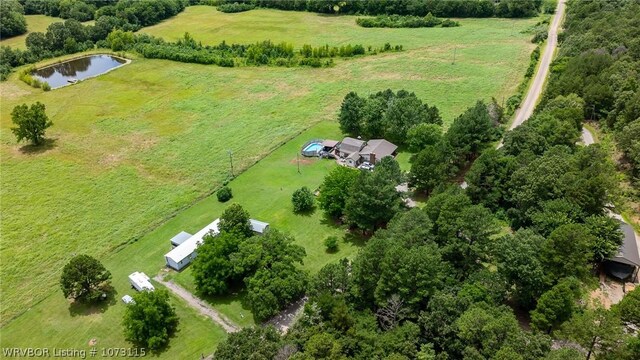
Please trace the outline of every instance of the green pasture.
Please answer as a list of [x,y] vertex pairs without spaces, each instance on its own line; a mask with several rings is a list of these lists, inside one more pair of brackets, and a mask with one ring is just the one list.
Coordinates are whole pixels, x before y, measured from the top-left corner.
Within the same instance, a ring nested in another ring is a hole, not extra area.
[[[155,275],[163,266],[162,256],[168,249],[168,239],[180,230],[195,231],[219,215],[224,206],[207,197],[230,175],[228,150],[232,150],[235,174],[251,169],[232,182],[235,197],[253,216],[291,233],[306,250],[305,269],[314,272],[327,262],[355,253],[358,241],[343,241],[339,254],[325,255],[321,241],[329,234],[345,232],[324,220],[319,211],[308,217],[292,215],[288,196],[299,186],[317,187],[331,162],[304,162],[298,175],[295,155],[308,136],[340,136],[335,120],[341,100],[349,90],[365,94],[388,88],[414,91],[421,99],[440,108],[446,124],[478,99],[507,98],[522,79],[533,46],[523,31],[537,20],[465,19],[459,29],[365,29],[356,27],[352,17],[319,16],[315,14],[261,10],[238,14],[222,14],[209,7],[190,7],[182,14],[143,31],[171,39],[187,31],[203,42],[251,42],[264,39],[302,43],[338,45],[348,43],[379,46],[387,42],[404,45],[406,51],[337,61],[335,67],[318,69],[258,67],[229,68],[146,59],[127,54],[134,62],[102,76],[50,92],[29,88],[13,75],[0,85],[0,152],[2,172],[0,179],[1,212],[0,273],[2,346],[22,345],[31,340],[49,344],[67,341],[64,335],[88,331],[85,335],[121,345],[120,304],[87,316],[71,316],[57,284],[61,268],[75,253],[87,253],[101,259],[119,281],[119,297],[126,291],[126,274],[139,269]],[[48,132],[49,143],[39,150],[15,142],[11,128],[10,112],[16,104],[43,102],[54,125]],[[234,298],[213,300],[216,307],[241,325],[253,321]],[[172,342],[176,349],[196,341],[199,348],[214,346],[215,334],[201,333],[199,338]],[[173,278],[188,288],[189,270]],[[42,316],[46,326],[32,327]],[[258,163],[276,148],[278,152]],[[295,136],[312,127],[302,138]],[[208,321],[200,326],[214,328]],[[222,24],[213,33],[213,24]]]

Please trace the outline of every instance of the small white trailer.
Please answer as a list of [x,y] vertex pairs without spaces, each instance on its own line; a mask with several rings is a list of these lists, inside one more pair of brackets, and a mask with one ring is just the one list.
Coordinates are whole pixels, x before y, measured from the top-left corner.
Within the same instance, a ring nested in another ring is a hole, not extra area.
[[132,287],[138,291],[154,291],[155,289],[153,285],[151,284],[150,279],[147,275],[142,272],[134,272],[128,277]]

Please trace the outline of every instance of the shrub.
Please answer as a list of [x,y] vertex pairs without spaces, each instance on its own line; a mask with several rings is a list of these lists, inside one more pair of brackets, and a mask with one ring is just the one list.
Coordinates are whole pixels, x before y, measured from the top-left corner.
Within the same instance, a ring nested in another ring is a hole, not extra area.
[[217,10],[226,13],[235,13],[247,11],[251,10],[255,8],[255,5],[247,3],[238,3],[237,2],[233,3],[221,4],[217,6]]
[[49,91],[51,90],[51,86],[47,83],[46,82],[41,85],[43,86],[41,86],[44,91]]
[[329,236],[324,240],[324,244],[327,252],[331,252],[332,253],[337,251],[338,249],[339,240],[338,237],[334,236]]
[[227,186],[223,186],[223,187],[219,189],[216,193],[217,198],[219,202],[225,202],[229,200],[233,197],[232,192],[232,190]]
[[307,212],[313,209],[315,200],[313,195],[311,191],[306,187],[302,187],[294,192],[292,196],[292,200],[294,212],[298,213],[303,212]]

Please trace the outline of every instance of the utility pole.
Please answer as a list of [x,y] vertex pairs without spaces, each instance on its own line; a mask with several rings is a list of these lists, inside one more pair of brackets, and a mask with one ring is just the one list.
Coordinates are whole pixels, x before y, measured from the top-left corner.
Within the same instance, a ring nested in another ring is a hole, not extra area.
[[454,52],[452,65],[455,65],[456,54],[457,48],[454,48]]
[[300,175],[300,168],[299,155],[297,151],[296,154],[297,167],[297,171]]
[[236,176],[234,174],[233,163],[233,157],[232,159],[233,154],[232,150],[228,149],[227,152],[229,155],[230,161],[230,165],[232,178]]

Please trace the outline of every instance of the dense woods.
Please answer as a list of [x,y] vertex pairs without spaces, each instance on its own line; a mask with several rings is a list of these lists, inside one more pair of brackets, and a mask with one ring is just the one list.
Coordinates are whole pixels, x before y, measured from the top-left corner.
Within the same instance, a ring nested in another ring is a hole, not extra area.
[[437,27],[435,26],[446,27],[455,27],[460,26],[459,22],[448,19],[443,20],[434,16],[430,12],[424,17],[406,15],[408,16],[392,15],[381,15],[371,18],[357,18],[356,23],[363,27],[377,27],[402,28]]
[[284,10],[306,11],[331,14],[397,15],[410,15],[423,17],[430,13],[439,17],[506,17],[511,18],[535,16],[539,11],[543,3],[543,0],[501,0],[497,1],[491,0],[396,0],[392,1],[370,0],[349,0],[343,1],[311,0],[304,1],[290,0],[223,0],[218,3],[246,3],[265,8],[274,8]]
[[24,14],[24,7],[16,0],[7,0],[0,2],[0,38],[6,38],[22,34],[27,31],[27,26]]
[[[558,96],[576,94],[584,101],[582,118],[596,122],[602,129],[614,135],[620,151],[624,156],[621,168],[627,169],[636,185],[640,175],[640,30],[637,25],[640,20],[640,4],[635,1],[625,1],[615,2],[600,0],[572,1],[569,5],[567,17],[565,24],[566,30],[560,37],[561,46],[558,58],[554,61],[548,90],[541,106]],[[636,197],[640,196],[637,192],[631,195]]]
[[[354,258],[327,265],[311,278],[307,289],[309,300],[299,321],[286,335],[266,337],[252,329],[233,334],[228,341],[240,352],[230,355],[228,343],[221,344],[217,353],[222,358],[241,358],[250,344],[268,356],[298,359],[328,358],[447,359],[635,359],[640,357],[640,341],[637,333],[639,289],[629,292],[622,302],[608,310],[588,298],[597,281],[595,274],[604,260],[616,254],[623,240],[618,221],[604,213],[618,188],[615,166],[607,149],[597,144],[585,146],[579,144],[583,121],[593,118],[602,128],[613,133],[626,160],[631,164],[638,144],[636,102],[638,28],[631,25],[640,11],[636,2],[574,1],[569,4],[566,35],[544,99],[528,122],[505,134],[503,147],[492,147],[501,134],[504,110],[495,103],[479,102],[458,117],[445,133],[431,110],[411,93],[386,91],[363,98],[352,92],[344,98],[339,117],[342,130],[353,135],[394,137],[390,124],[404,129],[396,139],[415,152],[408,177],[412,185],[430,195],[424,208],[407,210],[393,198],[394,172],[377,167],[371,172],[337,168],[327,176],[320,188],[319,204],[328,216],[340,218],[352,226],[374,234]],[[403,116],[396,116],[390,109],[398,99],[407,99]],[[615,28],[614,21],[625,28],[605,41],[600,32]],[[465,190],[455,184],[453,178],[467,169]],[[514,314],[525,314],[531,330],[523,330]],[[370,186],[367,179],[376,179],[377,189]],[[386,219],[372,214],[395,214]],[[365,198],[368,193],[380,201]],[[269,327],[259,331],[270,334]]]

